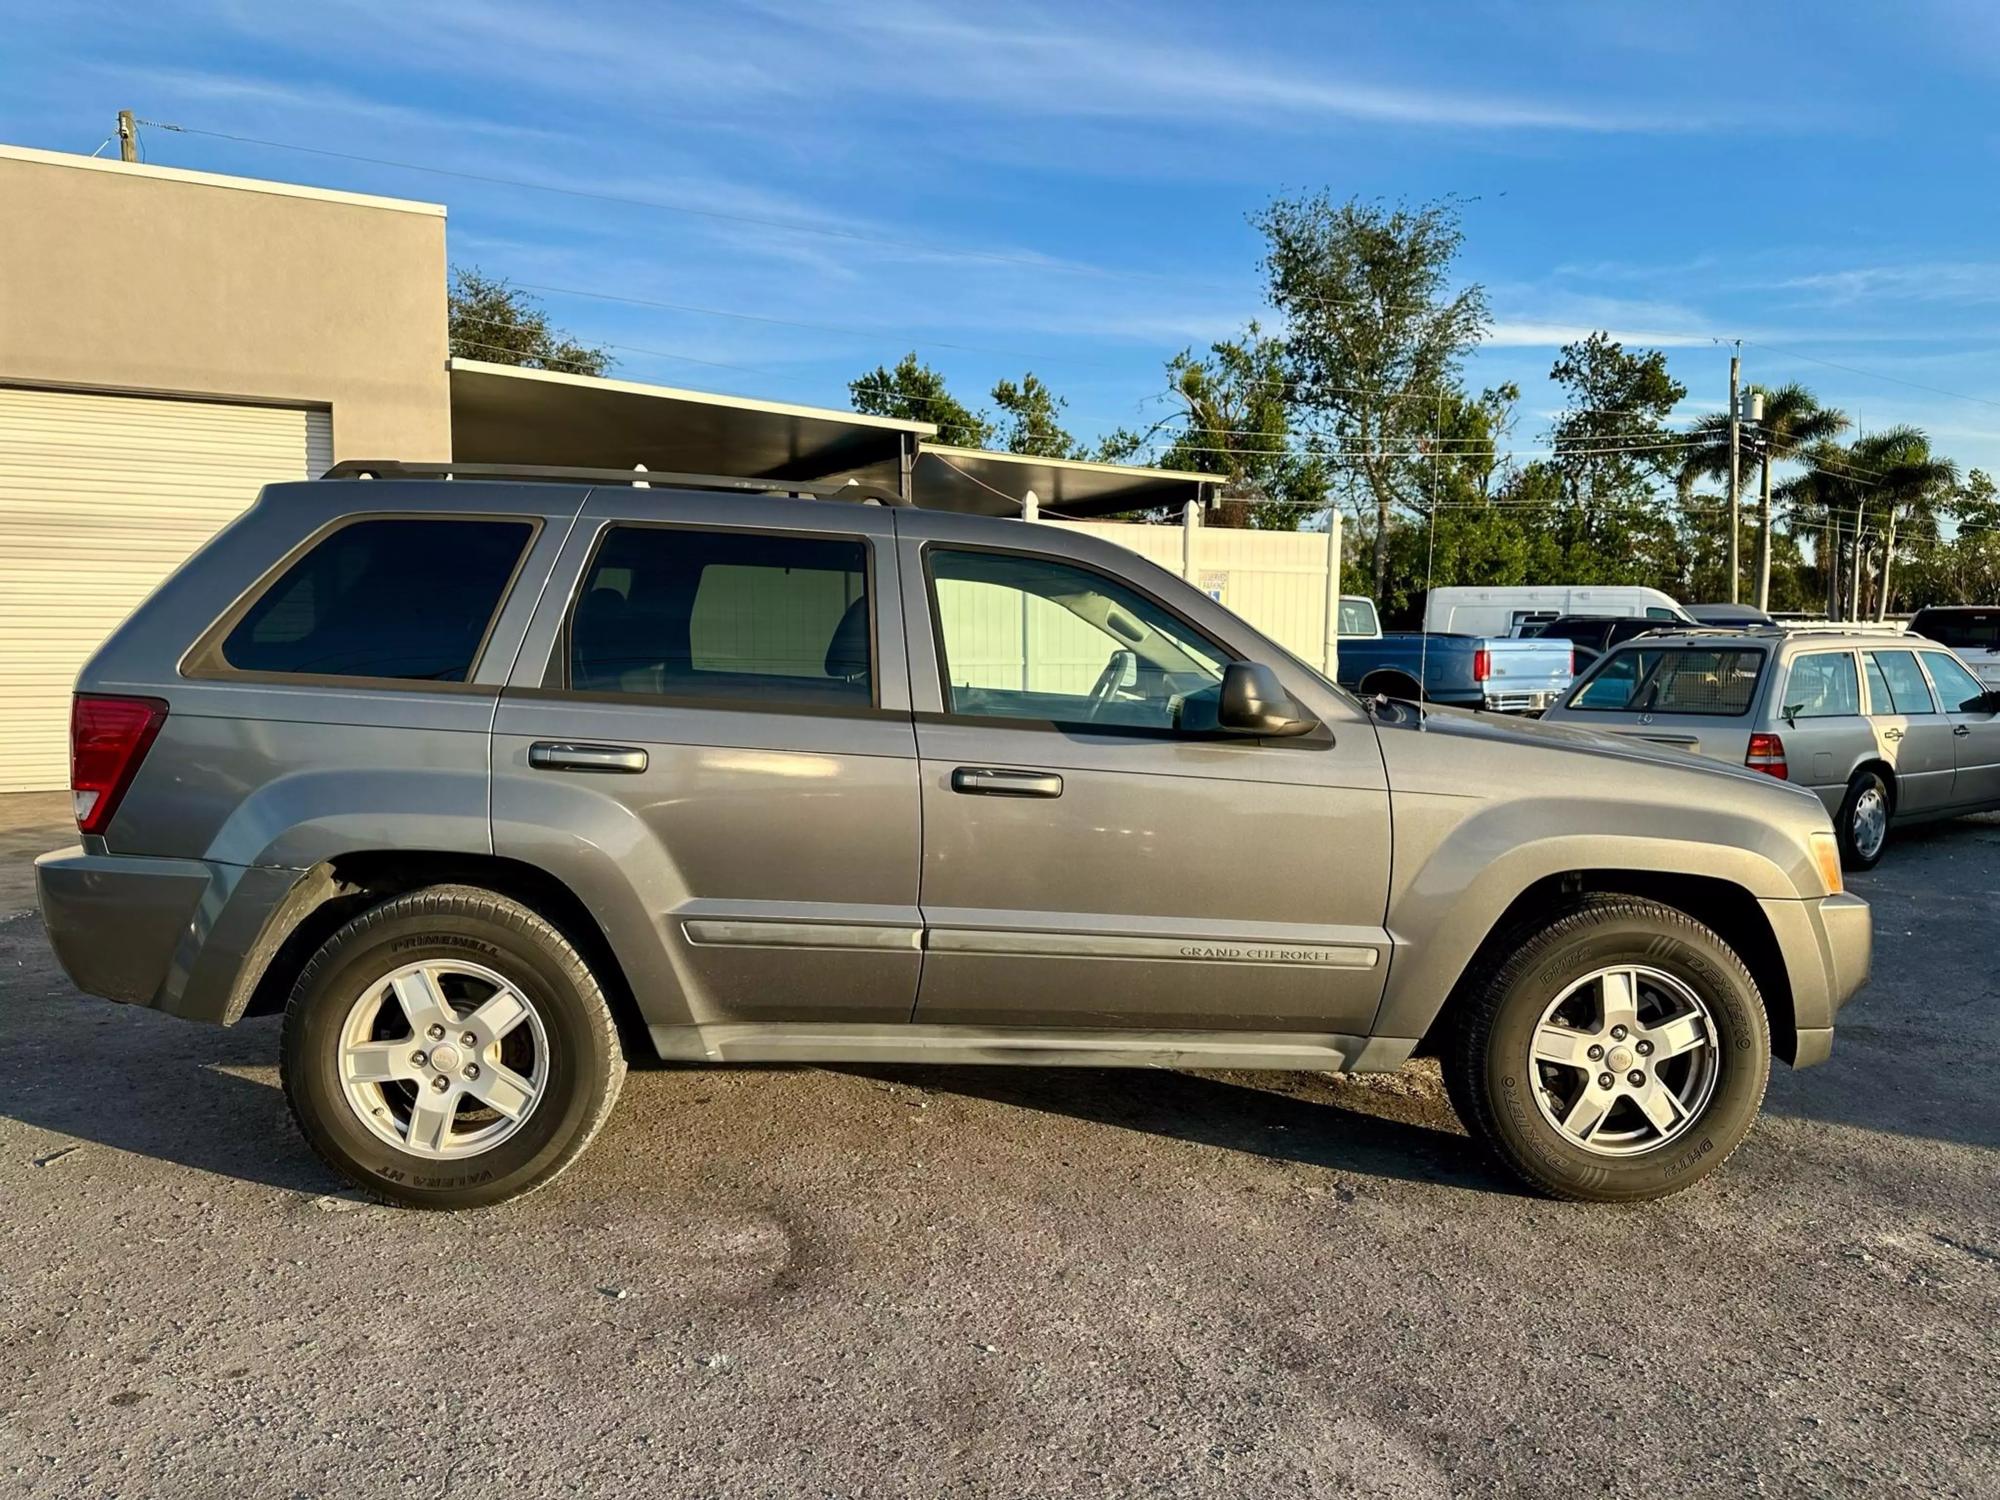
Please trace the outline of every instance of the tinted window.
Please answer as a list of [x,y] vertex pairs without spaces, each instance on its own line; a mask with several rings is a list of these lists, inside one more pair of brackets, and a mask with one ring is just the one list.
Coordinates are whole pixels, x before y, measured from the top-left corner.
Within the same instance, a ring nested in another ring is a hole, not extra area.
[[1571,700],[1571,708],[1670,714],[1740,716],[1749,709],[1763,665],[1764,652],[1748,648],[1626,648],[1603,659],[1603,667],[1591,676]]
[[1911,632],[1960,651],[1969,649],[2000,650],[2000,611],[1923,610],[1910,623]]
[[1040,558],[934,549],[928,556],[939,625],[949,711],[958,714],[1076,723],[1164,728],[1212,727],[1226,655],[1157,603],[1102,574]]
[[1932,697],[1913,653],[1909,651],[1875,651],[1869,653],[1870,713],[1924,714],[1936,711]]
[[623,525],[609,530],[588,572],[569,625],[569,681],[575,690],[675,697],[743,697],[806,703],[867,704],[873,701],[872,642],[865,542]]
[[1858,679],[1853,657],[1844,651],[1801,655],[1792,664],[1781,707],[1782,714],[1795,718],[1809,718],[1857,715],[1861,712]]
[[1923,656],[1924,663],[1947,711],[1978,711],[1984,703],[1986,690],[1970,673],[1955,660],[1941,653],[1925,652]]
[[230,666],[242,671],[464,682],[533,529],[527,522],[438,519],[385,519],[356,522],[330,534],[288,569],[251,607],[226,638],[221,653]]

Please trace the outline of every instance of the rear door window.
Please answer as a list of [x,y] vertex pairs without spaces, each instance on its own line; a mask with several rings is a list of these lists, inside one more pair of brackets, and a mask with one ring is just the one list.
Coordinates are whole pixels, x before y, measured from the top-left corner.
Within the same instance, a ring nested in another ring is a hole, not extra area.
[[1783,716],[1796,719],[1858,715],[1860,711],[1859,683],[1853,656],[1847,652],[1821,652],[1799,656],[1792,664],[1781,706]]
[[628,525],[609,528],[589,569],[568,624],[568,686],[580,691],[691,699],[745,699],[802,705],[867,706],[873,702],[874,667],[866,543],[860,539]]
[[1740,716],[1749,710],[1763,668],[1764,652],[1754,648],[1677,648],[1623,649],[1605,658],[1603,667],[1588,679],[1569,705],[1572,709],[1714,716]]
[[255,601],[225,637],[220,654],[229,667],[244,672],[446,682],[465,682],[535,527],[526,521],[410,517],[362,520],[341,527],[316,544]]
[[1870,714],[1926,714],[1935,712],[1935,703],[1913,652],[1904,650],[1890,651],[1869,651]]

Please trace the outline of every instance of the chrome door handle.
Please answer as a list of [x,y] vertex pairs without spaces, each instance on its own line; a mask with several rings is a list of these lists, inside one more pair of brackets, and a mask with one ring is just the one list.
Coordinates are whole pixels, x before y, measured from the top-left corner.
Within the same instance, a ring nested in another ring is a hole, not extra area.
[[529,747],[528,762],[532,768],[548,770],[603,772],[633,774],[645,771],[648,765],[648,753],[642,749],[621,746],[562,742],[536,742]]
[[952,791],[966,794],[1045,798],[1061,797],[1063,787],[1062,776],[1051,773],[992,768],[962,767],[953,770],[949,779]]

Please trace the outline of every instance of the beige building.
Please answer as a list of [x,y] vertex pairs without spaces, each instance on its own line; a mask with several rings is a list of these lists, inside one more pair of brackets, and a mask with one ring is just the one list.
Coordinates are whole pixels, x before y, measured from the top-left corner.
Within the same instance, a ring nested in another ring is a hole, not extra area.
[[101,639],[163,576],[252,500],[263,482],[319,474],[338,456],[364,452],[440,459],[451,455],[446,356],[445,212],[443,207],[0,146],[0,519],[0,791],[67,785],[67,708],[74,674]]
[[590,379],[448,357],[446,223],[443,206],[0,145],[0,792],[66,787],[70,687],[89,654],[167,573],[250,503],[264,483],[317,476],[339,459],[583,466],[805,480],[850,477],[899,489],[920,504],[1001,514],[1096,516],[1150,507],[1177,512],[1207,495],[1213,476],[1013,457],[926,445],[930,424],[609,379]]

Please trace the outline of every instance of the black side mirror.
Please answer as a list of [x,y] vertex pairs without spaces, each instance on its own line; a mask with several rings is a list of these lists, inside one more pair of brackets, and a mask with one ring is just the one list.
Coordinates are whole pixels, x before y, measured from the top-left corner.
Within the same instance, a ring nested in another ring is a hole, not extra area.
[[1256,662],[1236,661],[1225,667],[1217,713],[1217,726],[1227,732],[1268,737],[1287,737],[1305,734],[1318,727],[1318,723],[1297,704],[1268,665]]

